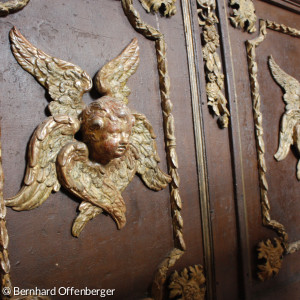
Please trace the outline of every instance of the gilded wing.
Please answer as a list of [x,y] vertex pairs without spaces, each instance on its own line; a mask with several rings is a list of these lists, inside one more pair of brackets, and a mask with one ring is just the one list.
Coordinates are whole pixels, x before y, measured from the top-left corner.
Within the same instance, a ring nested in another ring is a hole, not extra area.
[[95,81],[95,85],[97,89],[101,94],[109,96],[121,100],[127,104],[128,102],[127,96],[131,95],[130,94],[130,89],[126,85],[127,82],[130,76],[134,74],[138,66],[139,62],[139,48],[137,39],[135,38],[123,51],[120,55],[106,64],[97,74]]
[[274,79],[277,83],[285,92],[284,96],[283,97],[284,101],[287,105],[285,110],[296,109],[300,110],[300,84],[298,80],[289,75],[285,72],[277,65],[272,56],[270,56],[269,59],[269,64],[272,75]]
[[56,159],[58,153],[64,144],[73,140],[74,140],[74,134],[80,129],[80,124],[77,118],[66,116],[56,116],[52,117],[48,117],[35,131],[31,139],[29,146],[27,168],[22,188],[16,196],[5,200],[6,205],[11,207],[15,210],[28,210],[33,209],[41,205],[49,196],[52,191],[57,191],[60,189],[60,185],[57,179],[56,168]]
[[[89,154],[87,146],[81,142],[74,141],[65,145],[58,156],[57,165],[57,169],[60,182],[63,186],[86,202],[92,203],[92,206],[88,204],[82,204],[80,208],[80,213],[73,226],[73,232],[75,236],[78,236],[86,222],[87,222],[103,210],[110,214],[117,224],[119,229],[125,225],[126,221],[125,213],[126,211],[126,207],[120,192],[111,180],[105,170],[100,164],[91,162],[88,157]],[[96,206],[100,209],[95,210]]]
[[84,106],[82,99],[82,95],[91,89],[92,85],[91,78],[79,67],[68,62],[50,56],[33,46],[30,42],[25,39],[17,29],[14,26],[10,32],[10,37],[12,50],[15,57],[18,62],[24,69],[35,77],[41,85],[45,87],[54,101],[51,101],[48,107],[52,115],[65,114],[71,116],[78,116],[81,112]]
[[159,169],[158,164],[160,160],[158,156],[156,144],[155,140],[156,136],[150,123],[144,115],[137,113],[133,113],[136,120],[134,125],[132,129],[132,133],[130,139],[130,144],[135,147],[138,153],[137,164],[137,173],[141,175],[141,177],[144,182],[149,188],[157,191],[161,190],[167,186],[171,181],[171,177]]

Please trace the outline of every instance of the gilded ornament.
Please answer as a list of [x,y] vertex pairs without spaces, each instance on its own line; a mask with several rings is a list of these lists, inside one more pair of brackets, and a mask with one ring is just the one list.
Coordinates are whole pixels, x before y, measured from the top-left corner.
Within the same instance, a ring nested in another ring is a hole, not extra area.
[[253,3],[252,0],[230,0],[229,5],[233,8],[233,12],[230,18],[231,23],[235,28],[239,27],[250,33],[252,33],[256,31],[256,22],[257,18],[255,12],[255,8]]
[[281,124],[278,150],[274,156],[277,161],[283,160],[288,154],[291,146],[294,145],[297,151],[298,156],[297,173],[297,179],[300,180],[300,84],[298,80],[289,75],[285,72],[277,65],[272,56],[269,59],[269,65],[271,73],[275,81],[285,92],[283,96],[283,100],[286,104],[285,111],[281,119]]
[[142,5],[144,8],[148,13],[152,11],[152,12],[156,13],[159,12],[163,15],[169,17],[176,14],[176,5],[175,7],[176,0],[139,0]]
[[266,21],[266,27],[275,31],[283,33],[294,37],[300,37],[300,30],[291,27],[285,26],[287,25],[277,23],[273,21],[267,20]]
[[269,238],[267,241],[263,241],[258,244],[258,258],[260,262],[258,265],[259,270],[257,274],[259,279],[262,281],[269,279],[278,274],[280,269],[281,269],[284,250],[281,244],[281,242],[278,238],[274,238],[273,243]]
[[220,127],[224,128],[228,127],[230,113],[227,108],[227,100],[222,91],[224,88],[224,75],[222,72],[222,65],[217,50],[220,46],[220,38],[217,32],[216,25],[219,21],[215,13],[216,5],[215,1],[211,0],[197,0],[198,6],[198,17],[199,25],[203,27],[202,39],[203,43],[202,53],[205,64],[206,78],[206,92],[208,100],[208,104],[214,113],[218,118],[218,122]]
[[183,269],[183,270],[180,274],[176,271],[174,271],[170,278],[169,291],[170,291],[169,296],[170,299],[177,298],[175,299],[190,300],[204,300],[206,291],[206,284],[205,286],[206,280],[203,271],[203,267],[200,265],[195,265],[194,267],[192,266]]
[[173,105],[170,96],[170,78],[168,73],[167,54],[167,46],[163,35],[160,31],[144,22],[141,18],[139,13],[135,8],[132,0],[122,0],[122,4],[124,12],[134,29],[146,38],[155,42],[160,91],[163,116],[164,131],[168,166],[169,173],[172,180],[170,186],[170,198],[171,210],[173,221],[173,228],[174,248],[168,253],[155,272],[151,290],[151,297],[157,300],[163,299],[164,284],[167,277],[167,272],[183,254],[186,248],[183,236],[183,223],[181,215],[182,204],[179,189],[180,180],[178,172],[178,162],[176,150],[176,143],[174,118],[172,114]]
[[10,0],[4,3],[0,3],[0,16],[5,16],[12,13],[16,12],[22,9],[28,4],[30,0]]
[[[126,223],[126,207],[121,194],[137,172],[148,187],[157,191],[166,187],[171,180],[170,176],[161,171],[158,166],[159,160],[156,148],[155,135],[151,125],[145,116],[137,112],[133,112],[126,106],[130,92],[125,83],[136,70],[139,62],[139,49],[137,39],[133,40],[120,55],[105,65],[98,73],[95,79],[95,88],[104,96],[86,106],[82,100],[82,95],[92,88],[92,81],[88,74],[78,67],[70,63],[50,56],[35,47],[24,38],[17,29],[13,28],[10,33],[11,44],[13,53],[19,64],[39,81],[48,91],[52,99],[48,107],[51,114],[35,131],[30,141],[28,161],[23,186],[17,195],[5,201],[7,206],[11,206],[15,210],[31,210],[41,205],[53,191],[57,192],[61,185],[69,191],[79,197],[82,201],[79,207],[79,214],[73,224],[72,232],[74,236],[78,237],[87,222],[103,212],[107,212],[115,221],[120,230]],[[74,136],[80,130],[82,134],[82,141],[76,140]]]

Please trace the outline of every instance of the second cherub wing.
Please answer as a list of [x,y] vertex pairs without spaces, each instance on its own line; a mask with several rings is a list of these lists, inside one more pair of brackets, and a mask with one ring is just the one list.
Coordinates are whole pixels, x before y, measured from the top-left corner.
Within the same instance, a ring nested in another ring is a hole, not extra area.
[[132,134],[130,138],[130,144],[136,148],[138,154],[137,165],[137,173],[141,175],[141,177],[144,182],[149,188],[157,191],[161,190],[167,186],[171,181],[171,177],[162,171],[158,166],[160,160],[158,154],[155,140],[156,136],[150,123],[144,115],[137,113],[133,113],[136,120],[134,125],[132,129]]
[[45,53],[34,46],[30,42],[24,38],[20,32],[14,27],[10,32],[10,36],[12,51],[16,59],[23,69],[24,69],[35,77],[39,83],[47,89],[51,97],[55,101],[51,101],[48,107],[53,116],[60,114],[63,114],[76,117],[80,114],[84,106],[82,99],[83,94],[91,89],[92,85],[92,81],[88,74],[79,67],[73,64],[51,56]]

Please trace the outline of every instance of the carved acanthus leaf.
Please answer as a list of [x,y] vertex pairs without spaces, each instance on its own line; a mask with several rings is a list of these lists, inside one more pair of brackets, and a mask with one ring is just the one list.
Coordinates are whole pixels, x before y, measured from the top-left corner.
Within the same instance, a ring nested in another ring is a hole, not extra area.
[[169,17],[176,14],[176,5],[175,7],[176,0],[139,0],[144,8],[148,13],[152,11],[155,13],[160,12],[165,16]]
[[258,273],[258,278],[262,281],[264,281],[273,277],[273,276],[278,274],[282,264],[282,261],[284,250],[281,244],[281,242],[278,238],[274,238],[273,243],[269,238],[267,241],[263,241],[258,244],[258,258],[260,262],[258,265],[259,272]]
[[295,144],[296,150],[297,148],[299,158],[297,166],[297,177],[300,181],[300,85],[299,81],[294,78],[283,71],[276,63],[272,57],[269,57],[269,64],[271,73],[275,81],[285,92],[283,99],[286,104],[285,110],[286,110],[282,118],[281,123],[279,142],[279,146],[277,152],[274,156],[276,160],[280,161],[284,159],[288,154],[291,146]]
[[176,271],[171,275],[169,287],[170,293],[169,297],[172,299],[175,298],[185,300],[205,300],[206,285],[205,284],[206,280],[203,271],[203,267],[200,265],[195,265],[184,269],[180,274]]
[[252,33],[256,31],[256,22],[257,18],[255,12],[255,8],[253,3],[252,0],[230,0],[229,5],[233,8],[233,12],[230,18],[231,23],[235,28],[239,27],[250,33]]
[[11,13],[14,13],[22,9],[28,4],[30,0],[10,0],[4,3],[0,3],[0,16],[5,16]]

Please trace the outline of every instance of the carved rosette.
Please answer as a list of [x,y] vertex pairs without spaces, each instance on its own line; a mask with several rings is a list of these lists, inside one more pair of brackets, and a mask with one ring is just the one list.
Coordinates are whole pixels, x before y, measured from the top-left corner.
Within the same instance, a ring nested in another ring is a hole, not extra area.
[[176,14],[176,5],[175,7],[176,0],[139,0],[142,5],[144,8],[148,13],[151,12],[155,13],[159,12],[163,15],[169,17]]
[[284,249],[281,243],[280,239],[274,237],[273,242],[269,239],[265,241],[261,241],[258,245],[257,252],[258,250],[258,261],[259,259],[258,270],[259,270],[257,274],[259,279],[262,281],[269,279],[278,274],[280,269],[281,269]]
[[203,267],[200,265],[196,265],[184,269],[180,274],[176,271],[172,274],[170,278],[169,291],[170,291],[169,296],[170,299],[175,299],[173,298],[184,300],[202,300],[205,298],[206,288],[206,284],[205,286],[206,280],[203,271]]
[[12,13],[16,12],[22,9],[28,4],[30,0],[11,0],[4,3],[0,3],[0,16],[5,16]]
[[202,36],[203,46],[202,50],[206,73],[206,91],[208,100],[208,104],[212,109],[214,113],[218,118],[219,125],[223,128],[228,126],[230,113],[227,108],[227,100],[222,91],[224,87],[224,75],[222,72],[222,68],[221,61],[217,52],[220,45],[220,39],[215,25],[219,22],[215,13],[216,3],[214,0],[197,0],[198,8],[198,16],[199,24],[203,29]]
[[230,18],[229,18],[233,27],[237,28],[239,27],[246,31],[248,31],[248,33],[252,33],[256,31],[256,26],[255,28],[257,18],[255,12],[255,8],[253,3],[252,0],[229,0],[229,4],[233,9],[233,13],[232,13]]

